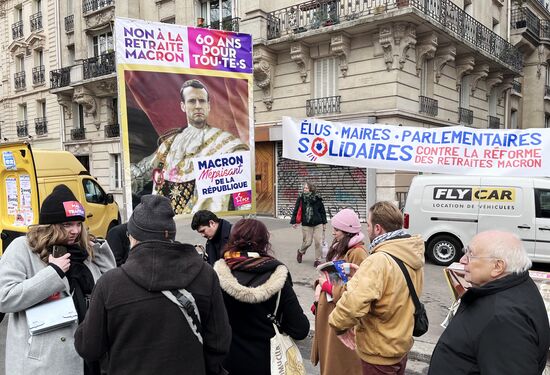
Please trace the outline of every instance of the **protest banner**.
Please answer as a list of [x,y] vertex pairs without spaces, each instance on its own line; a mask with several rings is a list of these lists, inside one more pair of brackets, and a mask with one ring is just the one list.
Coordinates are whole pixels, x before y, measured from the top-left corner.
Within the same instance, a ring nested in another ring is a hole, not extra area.
[[[116,59],[120,108],[121,137],[123,142],[126,197],[131,195],[135,205],[141,195],[149,193],[163,195],[169,198],[176,214],[192,214],[202,208],[224,215],[237,210],[242,214],[255,213],[254,187],[251,180],[254,166],[254,144],[252,106],[252,46],[251,35],[124,18],[115,18]],[[222,164],[228,160],[240,162],[230,167]],[[221,176],[230,169],[232,176]]]
[[459,126],[436,128],[423,128],[378,124],[342,123],[310,118],[302,119],[283,117],[283,157],[300,161],[346,166],[466,175],[502,176],[550,176],[550,129],[526,129],[520,130],[478,129]]

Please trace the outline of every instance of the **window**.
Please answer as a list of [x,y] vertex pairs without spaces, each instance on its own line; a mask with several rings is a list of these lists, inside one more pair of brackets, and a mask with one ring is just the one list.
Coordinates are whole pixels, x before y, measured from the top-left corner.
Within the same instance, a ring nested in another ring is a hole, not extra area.
[[535,189],[535,193],[536,217],[539,218],[550,218],[550,190]]
[[41,12],[42,8],[41,10],[41,0],[36,0],[35,5],[35,13],[40,12]]
[[43,50],[36,50],[35,52],[34,59],[35,65],[33,66],[38,67],[43,66],[44,64]]
[[[492,29],[495,34],[500,35],[500,25],[499,20],[498,20],[494,18],[493,19],[492,23],[493,25]],[[494,10],[494,7],[493,8]]]
[[112,170],[111,177],[111,188],[114,189],[120,189],[122,186],[122,174],[121,155],[119,154],[111,154],[110,156],[111,172]]
[[495,88],[492,88],[490,92],[489,99],[489,115],[492,116],[496,116],[497,114],[497,94]]
[[545,118],[544,127],[546,128],[550,128],[550,114],[545,114]]
[[100,56],[100,55],[114,50],[113,36],[111,31],[106,33],[100,34],[93,37],[93,56]]
[[231,0],[207,0],[201,2],[200,9],[201,17],[205,19],[205,23],[214,29],[220,29],[231,30],[231,20],[236,17],[235,1]]
[[106,195],[102,188],[93,180],[89,179],[85,179],[83,182],[83,186],[86,199],[88,203],[104,204],[106,201]]
[[510,128],[513,129],[517,129],[518,127],[518,117],[517,110],[513,109],[511,110],[510,119]]
[[74,65],[75,61],[75,52],[74,45],[69,45],[71,46],[67,46],[68,52],[67,66],[71,66]]
[[75,0],[67,0],[67,4],[66,2],[67,8],[67,15],[72,15],[74,11],[73,8],[73,1]]
[[470,81],[469,76],[465,76],[461,78],[460,92],[459,103],[459,107],[464,108],[469,108],[470,88]]
[[16,59],[16,66],[17,72],[23,72],[25,71],[24,56],[18,56]]
[[421,68],[420,79],[420,96],[433,97],[433,80],[434,66],[433,59],[425,59],[423,63]]
[[87,155],[75,155],[75,156],[80,162],[88,172],[90,172],[89,163],[89,156]]
[[18,117],[19,121],[27,121],[27,104],[26,103],[18,105]]
[[162,23],[173,24],[175,24],[175,16],[172,16],[161,20]]
[[314,98],[321,98],[325,97],[336,96],[337,90],[338,65],[335,57],[328,57],[315,60],[314,65]]
[[21,5],[15,8],[16,15],[15,13],[16,22],[17,21],[22,21],[23,19],[23,11]]
[[73,116],[73,127],[76,129],[84,129],[84,111],[83,106],[79,104],[73,103],[73,106],[72,111],[74,115]]
[[38,100],[36,103],[36,117],[41,118],[45,118],[46,116],[46,104],[45,100]]
[[465,0],[464,3],[464,10],[468,15],[472,16],[473,7],[472,6],[472,0]]

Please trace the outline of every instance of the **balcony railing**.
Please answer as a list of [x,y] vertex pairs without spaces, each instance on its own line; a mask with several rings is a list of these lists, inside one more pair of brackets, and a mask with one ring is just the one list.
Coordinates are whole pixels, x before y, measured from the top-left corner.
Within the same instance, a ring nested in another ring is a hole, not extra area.
[[546,97],[550,97],[550,87],[549,85],[545,85],[544,92],[544,96]]
[[66,16],[64,20],[65,26],[65,32],[72,32],[74,29],[74,15],[68,15],[70,16]]
[[468,125],[472,125],[473,123],[473,111],[468,109],[459,107],[458,109],[459,111],[459,123],[461,124]]
[[36,135],[44,135],[48,133],[47,126],[47,119],[44,117],[40,117],[42,118],[35,118],[35,131]]
[[84,0],[83,3],[83,12],[84,14],[96,11],[109,6],[114,5],[115,1],[113,0]]
[[108,138],[119,137],[120,135],[120,129],[119,124],[108,124],[110,125],[105,125],[104,129],[105,133],[105,137]]
[[18,39],[23,37],[23,20],[13,23],[12,26],[12,36],[14,40]]
[[21,120],[23,121],[18,121],[16,122],[16,126],[17,136],[20,137],[27,137],[28,135],[28,121],[26,120]]
[[424,113],[431,116],[437,116],[438,114],[438,101],[434,99],[427,97],[423,96],[419,96],[420,107],[419,111],[420,113]]
[[50,71],[50,88],[52,89],[64,87],[69,85],[70,83],[70,72],[71,68],[69,67],[64,67],[62,68]]
[[310,117],[321,114],[336,113],[340,113],[340,102],[341,96],[332,96],[328,97],[306,100],[306,116]]
[[33,67],[32,69],[32,73],[33,85],[37,85],[42,84],[45,82],[45,69],[44,65],[40,65],[42,66]]
[[[236,17],[238,18],[234,18],[222,20],[221,25],[221,30],[238,32],[239,30],[240,18]],[[209,25],[198,25],[198,27],[200,27],[212,29],[220,29],[220,22],[218,21],[214,21],[216,22],[213,22]]]
[[513,82],[512,80],[512,90],[517,93],[521,94],[522,90],[522,86],[520,82],[514,80]]
[[512,10],[511,17],[511,29],[525,29],[528,34],[535,40],[538,40],[540,36],[540,23],[538,17],[531,11],[527,8],[516,8]]
[[488,128],[493,129],[499,129],[500,127],[500,119],[497,117],[489,115],[488,118]]
[[268,40],[286,35],[305,31],[374,14],[383,13],[396,9],[406,7],[412,7],[423,13],[436,25],[447,31],[455,32],[455,37],[471,43],[476,48],[484,51],[503,63],[512,67],[515,71],[520,72],[523,65],[523,55],[519,50],[504,39],[466,13],[451,0],[379,0],[361,1],[339,0],[314,0],[270,12],[267,18]]
[[14,78],[15,90],[20,90],[25,88],[26,86],[25,71],[19,71],[21,72],[17,72],[14,74]]
[[116,71],[115,59],[115,55],[114,51],[112,52],[106,53],[96,57],[92,57],[87,59],[83,61],[83,73],[84,79],[88,79],[113,73]]
[[40,11],[30,16],[30,20],[31,32],[38,31],[36,30],[40,30],[43,28],[42,23],[42,14]]
[[71,129],[71,139],[74,140],[81,140],[85,139],[85,129],[83,128],[73,128],[75,129]]

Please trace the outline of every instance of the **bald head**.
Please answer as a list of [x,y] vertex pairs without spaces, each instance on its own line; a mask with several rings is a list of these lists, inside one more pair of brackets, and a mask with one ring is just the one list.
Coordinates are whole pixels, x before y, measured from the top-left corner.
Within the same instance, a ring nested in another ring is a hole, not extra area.
[[520,273],[528,270],[531,266],[531,262],[526,252],[520,239],[516,234],[509,232],[494,230],[479,233],[472,239],[469,246],[485,256],[492,257],[496,259],[501,259],[505,264],[505,273]]

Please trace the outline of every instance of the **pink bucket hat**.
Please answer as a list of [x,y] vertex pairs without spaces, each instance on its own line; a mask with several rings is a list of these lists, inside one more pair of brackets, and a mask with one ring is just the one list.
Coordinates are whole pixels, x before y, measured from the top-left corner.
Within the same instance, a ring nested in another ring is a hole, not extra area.
[[336,215],[332,217],[331,222],[332,227],[347,233],[359,233],[361,230],[361,226],[358,215],[351,209],[344,209],[339,211]]

